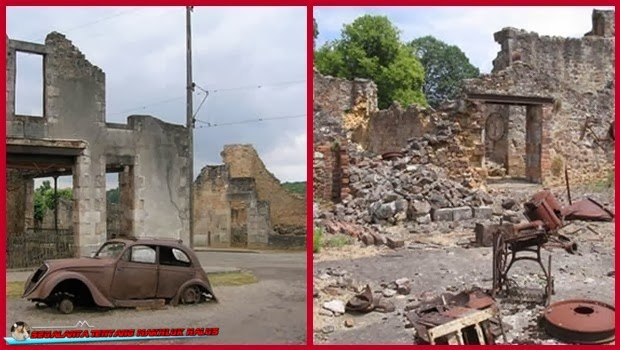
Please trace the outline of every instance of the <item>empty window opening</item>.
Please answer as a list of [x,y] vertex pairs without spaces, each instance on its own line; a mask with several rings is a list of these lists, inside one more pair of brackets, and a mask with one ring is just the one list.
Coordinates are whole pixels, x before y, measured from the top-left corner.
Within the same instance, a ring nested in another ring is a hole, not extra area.
[[15,106],[15,114],[20,115],[42,117],[44,114],[44,56],[38,54],[26,53],[17,51],[16,56],[16,67]]
[[109,239],[121,236],[120,223],[120,219],[121,213],[119,200],[118,175],[117,173],[111,173],[107,172],[105,177],[106,187],[106,222],[107,238]]
[[33,215],[34,221],[34,229],[46,231],[58,231],[58,234],[66,234],[70,237],[73,224],[73,218],[72,214],[73,208],[73,180],[72,176],[60,176],[54,179],[54,177],[36,178],[34,184],[34,211]]

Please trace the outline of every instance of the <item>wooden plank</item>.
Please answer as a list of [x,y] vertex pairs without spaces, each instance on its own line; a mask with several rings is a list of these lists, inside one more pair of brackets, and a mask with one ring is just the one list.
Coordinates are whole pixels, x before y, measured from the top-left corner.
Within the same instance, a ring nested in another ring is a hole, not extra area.
[[428,330],[428,338],[433,340],[450,334],[457,333],[457,338],[461,329],[474,325],[494,317],[497,313],[497,309],[492,307],[479,311],[473,310],[473,312],[453,321],[437,326]]

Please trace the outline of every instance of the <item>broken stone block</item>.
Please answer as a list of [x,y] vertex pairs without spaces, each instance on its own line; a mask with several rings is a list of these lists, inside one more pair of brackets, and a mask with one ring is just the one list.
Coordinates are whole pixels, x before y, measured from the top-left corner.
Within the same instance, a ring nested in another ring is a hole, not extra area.
[[477,223],[474,230],[475,231],[476,245],[482,247],[491,247],[493,244],[493,235],[492,237],[493,232],[499,228],[499,225],[495,224],[490,224],[488,225]]
[[392,289],[385,289],[382,291],[382,295],[387,298],[394,297],[392,296],[396,295],[397,291],[396,291]]
[[399,248],[404,246],[404,240],[396,239],[390,237],[386,237],[386,242],[387,246],[391,249],[394,249]]
[[337,314],[344,314],[345,310],[345,303],[339,300],[331,300],[333,301],[326,302],[323,304],[323,308],[328,310]]
[[471,207],[460,207],[452,209],[453,221],[455,221],[468,220],[473,218],[473,211]]
[[422,215],[430,213],[431,209],[431,205],[426,201],[413,201],[412,204],[411,208],[413,213],[417,215]]
[[335,331],[335,327],[331,325],[327,325],[322,328],[321,331],[324,334],[329,334],[334,332]]
[[350,328],[354,326],[354,323],[352,319],[346,319],[344,323],[345,327]]
[[366,245],[374,245],[375,243],[374,237],[371,235],[367,233],[364,233],[361,237],[361,241]]
[[420,224],[428,224],[432,221],[431,216],[430,214],[427,214],[416,218],[416,222]]
[[432,217],[433,221],[452,221],[453,219],[453,212],[451,208],[443,208],[441,209],[436,209],[432,211]]
[[382,235],[378,233],[372,232],[370,232],[370,235],[372,235],[374,240],[374,244],[377,246],[385,245],[387,243],[386,240],[385,236]]
[[398,294],[405,295],[409,295],[411,291],[411,284],[409,279],[407,278],[402,278],[395,281],[397,288],[396,287]]
[[512,211],[507,211],[503,214],[502,218],[504,221],[517,224],[521,222],[521,219],[519,213]]
[[493,208],[486,206],[482,206],[484,207],[474,207],[473,210],[473,217],[476,219],[484,220],[488,220],[492,219],[493,215]]
[[321,309],[320,311],[319,309],[319,315],[324,316],[330,317],[334,316],[333,312],[325,309]]
[[516,204],[516,202],[514,199],[508,198],[503,200],[502,201],[502,208],[508,210],[512,209]]
[[394,218],[396,222],[401,222],[406,220],[407,218],[407,216],[405,212],[398,212],[394,217]]
[[375,218],[380,220],[384,220],[393,217],[396,212],[396,205],[393,201],[389,203],[381,204],[378,208],[374,213]]

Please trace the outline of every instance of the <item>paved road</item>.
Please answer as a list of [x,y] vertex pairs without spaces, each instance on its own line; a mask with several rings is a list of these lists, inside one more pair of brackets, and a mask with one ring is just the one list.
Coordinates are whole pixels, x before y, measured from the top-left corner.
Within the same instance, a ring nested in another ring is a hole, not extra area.
[[[215,293],[221,302],[189,306],[169,307],[165,310],[138,311],[130,309],[120,309],[103,312],[99,311],[85,310],[69,315],[61,315],[51,309],[37,310],[32,304],[22,300],[12,299],[7,300],[7,320],[12,321],[22,320],[33,326],[46,326],[50,325],[71,326],[82,320],[86,320],[97,329],[134,328],[193,328],[220,327],[220,333],[217,337],[185,340],[169,340],[165,344],[185,344],[189,343],[214,344],[301,344],[306,342],[306,253],[265,253],[261,254],[241,253],[199,252],[198,255],[204,267],[212,266],[233,267],[251,271],[258,277],[259,282],[252,285],[233,287],[215,287]],[[151,344],[164,344],[164,342],[152,340],[140,343]]]

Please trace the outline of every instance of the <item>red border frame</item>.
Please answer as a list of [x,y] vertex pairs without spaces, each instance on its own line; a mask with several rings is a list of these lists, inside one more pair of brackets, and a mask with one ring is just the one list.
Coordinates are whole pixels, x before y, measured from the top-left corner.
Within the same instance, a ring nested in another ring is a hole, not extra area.
[[[312,197],[313,179],[312,175],[313,143],[312,121],[313,111],[313,81],[312,56],[313,48],[312,21],[313,15],[312,6],[489,6],[583,6],[587,5],[606,6],[615,6],[613,1],[604,1],[594,4],[590,1],[580,1],[576,0],[564,1],[511,0],[502,2],[496,1],[484,2],[480,0],[450,0],[438,1],[420,0],[416,1],[396,0],[379,1],[375,0],[343,0],[337,1],[321,0],[213,0],[211,1],[192,1],[192,5],[218,6],[307,6],[307,48],[308,52],[307,71],[308,84],[307,97],[307,129],[307,206],[308,210],[307,217],[308,232],[307,241],[307,345],[285,345],[281,346],[265,345],[245,345],[258,349],[270,349],[276,347],[313,347],[313,294],[312,261],[313,263],[312,242],[313,219],[312,215],[313,201]],[[39,0],[8,0],[6,6],[41,6],[45,5],[62,6],[185,6],[186,2],[175,0],[161,0],[153,1],[135,0],[130,2],[119,0],[104,1],[54,0],[45,1]],[[0,164],[6,165],[6,146],[4,141],[1,146],[0,157]],[[241,345],[205,345],[183,345],[194,348],[205,347],[241,347]],[[145,345],[151,347],[163,349],[171,349],[179,345]],[[355,348],[385,348],[385,345],[356,345]],[[324,349],[351,347],[350,345],[322,345]],[[6,171],[0,171],[0,182],[4,187],[6,183]],[[118,345],[96,345],[102,349],[114,349]],[[6,295],[6,274],[0,274],[3,284]],[[92,344],[72,345],[78,348],[91,348]],[[6,208],[6,200],[1,200],[0,206],[5,212]],[[19,349],[32,349],[38,346],[20,346]],[[6,135],[6,124],[2,123],[2,134]],[[2,310],[6,318],[6,304],[2,302]],[[64,348],[66,345],[47,345],[54,348]],[[7,223],[4,216],[1,220],[3,229]],[[1,261],[6,267],[6,256],[2,255]],[[9,347],[2,339],[1,348]],[[3,68],[1,75],[4,79],[7,71]],[[2,56],[3,64],[6,68],[6,57]],[[2,240],[0,247],[5,247],[6,241]],[[387,345],[391,347],[408,346],[404,345]],[[4,7],[4,19],[6,22],[6,7]],[[137,345],[122,345],[131,348]],[[616,126],[616,132],[620,130],[620,126]],[[543,347],[541,346],[527,346],[531,347]]]

